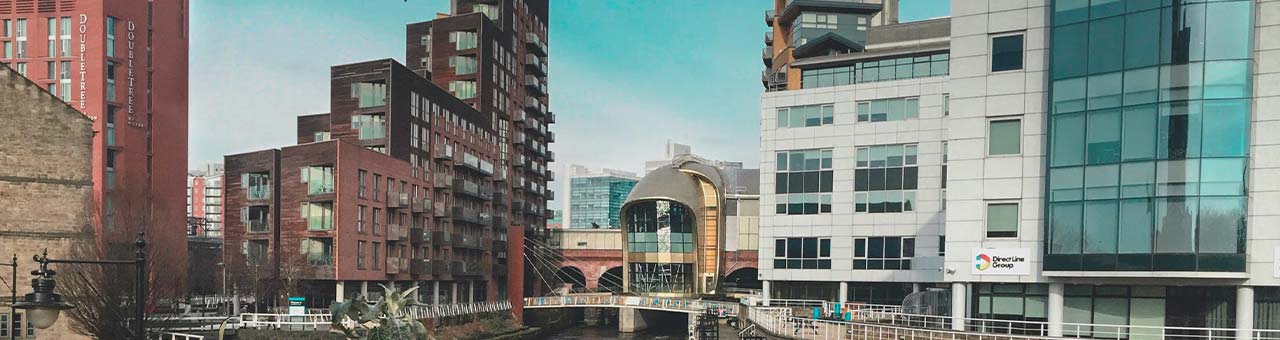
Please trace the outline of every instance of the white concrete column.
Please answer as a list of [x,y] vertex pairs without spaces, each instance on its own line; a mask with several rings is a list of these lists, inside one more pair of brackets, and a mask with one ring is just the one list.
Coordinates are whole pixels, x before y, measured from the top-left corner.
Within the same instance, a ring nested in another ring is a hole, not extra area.
[[1059,337],[1063,336],[1064,306],[1064,293],[1065,285],[1062,283],[1050,283],[1048,287],[1048,303],[1047,307],[1048,329],[1048,336],[1053,337]]
[[339,281],[336,281],[335,288],[335,297],[337,302],[342,302],[346,300],[345,293],[345,281]]
[[433,305],[439,305],[440,303],[440,282],[438,281],[433,281],[433,285],[432,302]]
[[839,282],[838,303],[843,303],[848,301],[848,282]]
[[240,316],[240,301],[238,291],[238,286],[233,286],[232,309],[232,316]]
[[965,329],[964,317],[966,316],[966,301],[967,295],[966,284],[961,282],[953,282],[951,289],[951,317],[952,329],[962,331]]
[[361,284],[361,293],[367,300],[368,298],[368,281],[362,281]]
[[474,303],[475,301],[475,294],[476,282],[474,281],[469,281],[469,291],[468,295],[469,297],[468,302],[470,303]]
[[1236,307],[1236,340],[1251,340],[1254,327],[1254,291],[1252,287],[1248,286],[1241,286],[1237,288]]
[[916,293],[921,291],[921,284],[919,283],[912,283],[912,293]]
[[763,306],[770,306],[771,290],[771,281],[766,280],[762,282],[762,294],[763,300],[762,302]]

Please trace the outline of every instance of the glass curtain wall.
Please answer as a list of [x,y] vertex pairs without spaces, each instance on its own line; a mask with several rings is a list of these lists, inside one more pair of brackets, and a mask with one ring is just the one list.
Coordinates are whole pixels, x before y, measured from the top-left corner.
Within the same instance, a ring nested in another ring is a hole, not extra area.
[[1138,271],[1217,271],[1240,272],[1244,270],[1245,169],[1248,153],[1251,90],[1249,81],[1253,2],[1133,1],[1063,0],[1054,2],[1052,24],[1050,151],[1047,254],[1044,270]]

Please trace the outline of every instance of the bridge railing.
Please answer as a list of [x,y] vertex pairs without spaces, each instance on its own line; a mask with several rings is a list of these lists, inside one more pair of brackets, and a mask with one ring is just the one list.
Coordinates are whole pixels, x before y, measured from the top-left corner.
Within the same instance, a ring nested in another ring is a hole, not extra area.
[[160,333],[155,333],[148,336],[148,339],[157,340],[202,340],[206,337],[200,335],[188,334],[172,332],[158,332]]
[[511,310],[511,306],[510,302],[506,300],[501,301],[468,303],[444,305],[416,305],[403,308],[400,313],[402,315],[409,315],[416,319],[431,319],[464,315],[505,311]]
[[251,313],[244,313],[240,315],[240,326],[243,328],[262,328],[275,329],[298,330],[328,331],[332,322],[332,318],[330,314],[307,314],[299,315],[277,314]]
[[604,307],[637,307],[679,311],[686,312],[699,312],[709,309],[722,313],[727,316],[732,315],[738,315],[740,306],[737,302],[728,302],[691,299],[631,296],[582,295],[584,296],[558,296],[525,298],[525,308],[542,308],[562,306],[585,307],[599,306]]

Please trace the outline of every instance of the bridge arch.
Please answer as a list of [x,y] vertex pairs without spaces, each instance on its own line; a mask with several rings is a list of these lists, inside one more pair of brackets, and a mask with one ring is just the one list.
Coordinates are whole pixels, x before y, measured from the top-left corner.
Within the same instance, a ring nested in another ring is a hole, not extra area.
[[753,267],[743,267],[734,270],[724,277],[725,288],[759,289],[763,287],[758,275],[758,269]]
[[601,290],[611,290],[615,292],[621,292],[623,283],[623,268],[619,266],[620,267],[613,267],[605,271],[598,280],[598,285]]
[[557,271],[556,276],[561,283],[569,285],[574,289],[579,289],[586,288],[585,286],[587,281],[582,270],[574,266],[566,266],[561,268]]

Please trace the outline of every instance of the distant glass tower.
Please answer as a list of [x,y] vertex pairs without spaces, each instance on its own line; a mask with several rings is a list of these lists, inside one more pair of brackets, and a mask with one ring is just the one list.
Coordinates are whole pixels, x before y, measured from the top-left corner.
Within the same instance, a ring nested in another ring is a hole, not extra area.
[[619,228],[621,225],[619,212],[628,195],[639,181],[633,173],[609,169],[605,169],[600,172],[591,172],[582,167],[574,167],[571,172],[570,193],[567,214],[569,228]]

